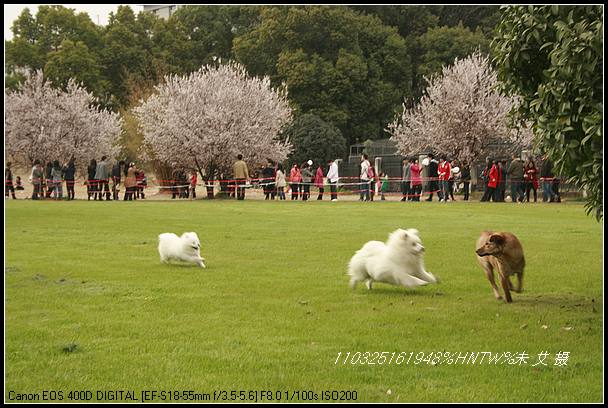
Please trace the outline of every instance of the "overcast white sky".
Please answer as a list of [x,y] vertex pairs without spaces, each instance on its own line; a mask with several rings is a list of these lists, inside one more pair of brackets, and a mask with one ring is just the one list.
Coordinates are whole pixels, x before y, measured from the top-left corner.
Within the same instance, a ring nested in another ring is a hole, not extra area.
[[[117,10],[119,4],[63,4],[65,7],[74,9],[78,12],[87,12],[90,16],[92,21],[96,24],[98,23],[103,25],[107,24],[109,13]],[[5,40],[10,40],[12,37],[11,27],[15,19],[17,18],[24,8],[29,8],[31,14],[35,16],[37,12],[39,4],[4,4],[4,32]],[[133,4],[129,4],[136,14],[144,8],[141,5]]]

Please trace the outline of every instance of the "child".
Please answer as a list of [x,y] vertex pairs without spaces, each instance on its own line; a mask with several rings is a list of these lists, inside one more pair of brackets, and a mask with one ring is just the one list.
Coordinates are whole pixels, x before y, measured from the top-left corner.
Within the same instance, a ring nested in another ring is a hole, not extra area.
[[16,190],[24,190],[24,188],[22,184],[22,181],[20,176],[16,176]]
[[386,200],[385,198],[385,194],[388,190],[388,176],[383,172],[380,173],[381,184],[380,188],[381,196],[381,200]]

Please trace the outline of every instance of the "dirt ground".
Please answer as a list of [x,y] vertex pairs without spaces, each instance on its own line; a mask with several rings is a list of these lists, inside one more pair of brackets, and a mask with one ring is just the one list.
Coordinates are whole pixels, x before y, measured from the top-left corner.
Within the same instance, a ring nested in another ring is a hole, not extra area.
[[[172,200],[170,189],[165,187],[161,187],[151,183],[144,191],[146,200],[160,201],[167,200]],[[23,172],[13,171],[14,177],[21,174],[24,190],[16,190],[16,195],[17,199],[31,199],[33,187],[29,182]],[[76,180],[75,189],[75,198],[79,200],[87,200],[87,189],[83,178]],[[262,188],[258,187],[246,188],[246,199],[264,200],[265,197]],[[359,201],[359,193],[347,192],[338,192],[338,201]],[[196,187],[196,200],[207,199],[207,194],[206,189],[202,184]],[[385,193],[385,201],[400,201],[402,197],[401,192],[396,192]],[[481,198],[482,192],[471,192],[470,201],[477,201]],[[314,185],[311,189],[310,200],[317,200],[318,190]],[[326,186],[323,200],[330,200],[329,186]],[[122,201],[124,197],[124,186],[120,185],[119,198]],[[291,192],[286,188],[285,196],[287,201],[291,201]],[[67,194],[66,186],[64,182],[62,186],[63,197],[64,201]],[[216,198],[222,197],[216,195],[221,192],[217,183],[215,189]],[[538,202],[542,202],[542,191],[538,189]],[[374,197],[374,201],[382,201],[380,196],[377,192]],[[455,194],[456,201],[463,201],[462,195]],[[562,194],[562,201],[567,201],[570,195]],[[423,195],[421,201],[428,197],[428,193]],[[433,200],[438,201],[437,196],[434,195]],[[187,199],[175,199],[178,200],[192,200],[191,197]],[[507,197],[506,201],[510,202],[510,197]],[[505,195],[509,196],[508,189]],[[153,176],[148,179],[154,180]],[[110,181],[110,190],[112,184]],[[572,195],[571,199],[576,197]]]
[[[172,195],[168,188],[164,188],[154,185],[149,185],[144,191],[146,200],[162,201],[163,200],[172,200]],[[33,186],[28,182],[26,177],[22,184],[25,190],[16,190],[16,195],[17,199],[30,199],[33,191]],[[75,198],[78,200],[87,200],[87,189],[82,178],[75,183]],[[253,187],[246,189],[245,199],[264,200],[265,197],[262,188]],[[355,201],[359,200],[359,195],[351,192],[338,192],[338,200],[343,201]],[[196,189],[196,200],[207,199],[207,194],[205,186],[199,185]],[[395,192],[385,194],[385,201],[399,201],[402,197],[401,193]],[[315,187],[311,187],[311,193],[310,200],[317,200],[319,190]],[[329,187],[327,186],[322,200],[330,200],[330,196]],[[62,186],[63,200],[67,196],[67,192],[65,182]],[[119,193],[120,200],[124,199],[124,186],[121,186]],[[291,201],[291,192],[286,190],[286,201]],[[380,195],[376,193],[374,197],[374,201],[381,201]],[[215,188],[216,195],[220,192],[218,183]],[[192,200],[191,197],[187,199],[178,199],[181,200]],[[456,197],[458,201],[462,197]],[[434,197],[435,201],[438,198]]]

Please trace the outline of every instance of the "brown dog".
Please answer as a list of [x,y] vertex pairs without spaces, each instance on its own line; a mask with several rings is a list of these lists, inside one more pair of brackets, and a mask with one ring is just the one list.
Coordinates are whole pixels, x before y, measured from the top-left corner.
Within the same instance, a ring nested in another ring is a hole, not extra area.
[[[502,299],[495,282],[493,270],[497,270],[501,280],[501,284],[505,293],[505,298],[507,303],[512,302],[510,291],[511,289],[518,293],[522,292],[523,274],[525,263],[523,249],[518,239],[514,234],[507,232],[501,232],[483,231],[477,242],[477,248],[476,252],[478,260],[484,270],[489,281],[493,289],[496,299]],[[514,274],[517,275],[518,281],[517,289],[514,289],[509,277]]]

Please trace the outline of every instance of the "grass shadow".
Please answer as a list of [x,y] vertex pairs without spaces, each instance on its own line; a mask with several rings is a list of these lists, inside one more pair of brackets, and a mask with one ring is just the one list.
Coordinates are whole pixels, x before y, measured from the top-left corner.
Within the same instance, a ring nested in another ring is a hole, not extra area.
[[[418,296],[426,297],[430,298],[435,296],[436,291],[432,292],[428,290],[419,290],[402,288],[392,287],[373,287],[371,290],[359,291],[355,288],[355,292],[368,294],[373,295],[385,295],[389,294],[398,296],[398,295],[410,297],[411,296],[420,297]],[[439,296],[446,296],[443,293]]]
[[566,308],[572,309],[574,308],[587,307],[591,309],[593,307],[598,311],[602,309],[603,303],[601,296],[597,299],[573,294],[542,294],[525,296],[525,291],[520,298],[516,293],[514,297],[514,303],[516,303],[528,306],[541,305],[545,307],[557,307],[561,309]]
[[195,264],[187,263],[180,263],[176,262],[174,263],[167,263],[169,264],[162,263],[161,265],[165,267],[173,267],[188,268],[201,269],[205,269],[207,268],[202,268]]

